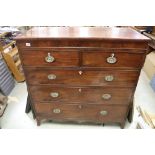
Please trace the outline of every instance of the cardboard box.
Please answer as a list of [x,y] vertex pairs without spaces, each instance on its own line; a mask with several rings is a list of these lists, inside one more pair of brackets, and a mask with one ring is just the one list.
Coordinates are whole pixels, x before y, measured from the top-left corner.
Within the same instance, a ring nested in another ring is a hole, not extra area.
[[142,129],[153,128],[154,130],[155,126],[155,125],[152,120],[152,115],[145,110],[139,106],[137,106],[136,109],[138,113],[137,124],[136,128],[138,129]]
[[151,81],[152,79],[155,74],[155,51],[154,51],[150,53],[149,53],[146,58],[143,69]]

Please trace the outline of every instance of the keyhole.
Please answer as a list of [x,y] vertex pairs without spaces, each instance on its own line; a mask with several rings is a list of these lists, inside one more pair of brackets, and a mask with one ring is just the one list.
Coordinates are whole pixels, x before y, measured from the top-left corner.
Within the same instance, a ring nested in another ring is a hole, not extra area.
[[81,71],[79,71],[79,75],[82,75],[84,73]]
[[77,106],[80,108],[78,109],[82,109],[82,105]]
[[77,90],[80,92],[83,90],[80,88]]

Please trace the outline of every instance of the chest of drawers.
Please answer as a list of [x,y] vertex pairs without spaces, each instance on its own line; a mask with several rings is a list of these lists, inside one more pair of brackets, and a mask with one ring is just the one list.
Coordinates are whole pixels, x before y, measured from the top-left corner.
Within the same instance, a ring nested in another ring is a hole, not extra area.
[[127,116],[130,122],[132,120],[133,98],[140,72],[143,65],[148,48],[148,38],[129,28],[115,28],[93,27],[35,27],[21,35],[17,36],[16,40],[25,74],[28,91],[28,99],[26,113],[31,108],[39,126],[42,120],[45,120],[82,122],[105,123],[119,123],[123,129]]

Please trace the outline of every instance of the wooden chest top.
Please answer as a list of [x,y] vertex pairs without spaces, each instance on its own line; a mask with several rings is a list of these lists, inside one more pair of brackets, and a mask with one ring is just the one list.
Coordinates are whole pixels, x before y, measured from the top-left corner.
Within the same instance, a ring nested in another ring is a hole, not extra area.
[[35,27],[26,32],[22,34],[21,34],[16,37],[17,41],[19,39],[57,39],[80,39],[104,39],[109,40],[107,39],[118,40],[122,40],[147,41],[150,39],[141,34],[131,28],[120,28],[114,27],[116,28],[104,27]]

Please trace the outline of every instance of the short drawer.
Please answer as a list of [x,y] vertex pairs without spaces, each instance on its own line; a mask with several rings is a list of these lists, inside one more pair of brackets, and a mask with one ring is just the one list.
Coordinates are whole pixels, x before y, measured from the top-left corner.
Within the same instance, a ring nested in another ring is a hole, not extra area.
[[31,86],[30,89],[31,94],[34,101],[47,102],[51,102],[51,104],[56,102],[71,103],[82,103],[80,102],[87,103],[91,103],[106,104],[106,103],[111,104],[124,104],[128,105],[132,95],[133,91],[133,89],[123,88],[104,88],[100,87],[94,88],[81,88],[83,87],[73,88],[68,87],[66,88],[62,87],[38,86]]
[[82,57],[82,65],[85,67],[105,67],[120,68],[118,67],[125,68],[141,68],[143,64],[145,55],[143,52],[137,52],[130,50],[124,51],[126,50],[107,50],[103,51],[95,51],[83,52]]
[[135,70],[134,71],[130,70],[123,70],[125,71],[119,70],[104,70],[100,71],[86,70],[55,70],[48,68],[25,68],[25,70],[27,74],[27,80],[30,85],[46,84],[57,85],[63,85],[78,86],[82,85],[83,86],[89,85],[90,86],[123,86],[131,87],[136,86],[139,75],[139,71]]
[[22,56],[21,55],[22,61],[24,66],[42,66],[59,67],[71,67],[78,66],[79,62],[78,51],[70,50],[54,50],[50,49],[52,50],[24,50],[20,51]]
[[43,103],[38,103],[33,106],[35,106],[35,110],[38,115],[47,116],[49,117],[47,118],[60,119],[64,119],[76,121],[85,121],[104,122],[119,122],[124,121],[124,120],[126,116],[128,107],[126,106],[116,106],[102,105],[90,104],[92,105],[87,104],[83,105],[77,104],[52,104],[52,105],[48,103],[42,104]]

